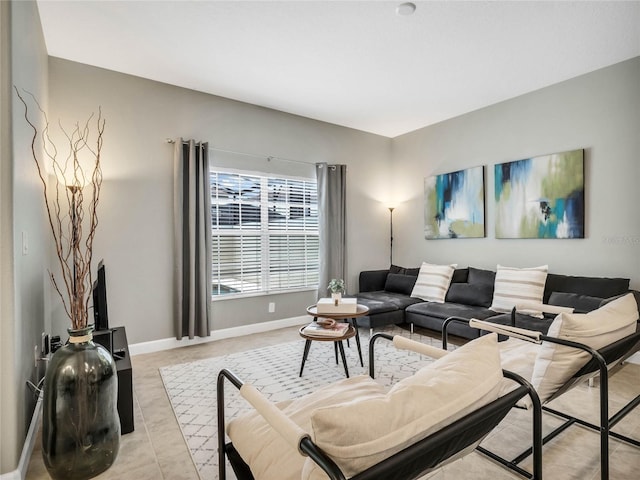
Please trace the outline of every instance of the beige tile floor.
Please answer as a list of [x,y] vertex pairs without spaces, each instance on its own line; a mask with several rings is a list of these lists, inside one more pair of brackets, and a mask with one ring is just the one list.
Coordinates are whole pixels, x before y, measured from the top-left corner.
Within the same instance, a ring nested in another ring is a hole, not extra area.
[[[163,366],[187,362],[275,344],[297,338],[297,327],[279,330],[133,357],[135,431],[122,437],[119,455],[114,465],[95,479],[128,480],[198,480],[199,476],[192,462],[164,389],[158,369]],[[598,436],[575,425],[548,444],[544,450],[544,475],[547,480],[595,480],[600,478]],[[476,453],[471,454],[427,476],[431,480],[488,479],[496,480],[520,478]],[[526,412],[515,412],[487,438],[487,443],[499,453],[518,454],[523,438],[529,439],[529,422]],[[611,480],[634,480],[640,478],[640,449],[611,440]],[[598,389],[583,385],[562,396],[552,406],[577,414],[596,422]],[[629,364],[611,379],[612,404],[618,407],[640,393],[640,365]],[[40,442],[37,440],[25,480],[50,479],[42,462]],[[618,430],[640,440],[640,407],[619,424]],[[558,422],[554,419],[545,415],[545,427]],[[524,461],[523,467],[530,468],[530,462]]]

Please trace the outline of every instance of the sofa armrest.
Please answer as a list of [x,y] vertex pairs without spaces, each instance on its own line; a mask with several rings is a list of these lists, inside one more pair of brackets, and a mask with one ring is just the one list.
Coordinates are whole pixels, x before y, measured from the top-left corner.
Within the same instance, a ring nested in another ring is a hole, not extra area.
[[359,292],[368,292],[373,291],[384,290],[384,288],[389,270],[385,269],[386,270],[376,270],[364,271],[360,272],[359,279]]

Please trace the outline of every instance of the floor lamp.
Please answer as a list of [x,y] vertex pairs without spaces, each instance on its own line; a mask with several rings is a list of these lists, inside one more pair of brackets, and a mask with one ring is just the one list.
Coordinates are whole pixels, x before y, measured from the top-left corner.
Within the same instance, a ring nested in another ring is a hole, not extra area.
[[388,207],[390,214],[390,267],[393,263],[393,213],[394,207]]

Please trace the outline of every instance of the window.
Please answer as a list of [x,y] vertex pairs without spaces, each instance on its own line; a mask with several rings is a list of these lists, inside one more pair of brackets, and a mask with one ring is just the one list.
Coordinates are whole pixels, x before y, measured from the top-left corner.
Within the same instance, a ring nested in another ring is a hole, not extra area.
[[317,193],[315,180],[229,171],[216,169],[210,172],[212,215],[212,288],[214,297],[235,294],[269,293],[311,288],[317,288],[319,275],[319,253]]

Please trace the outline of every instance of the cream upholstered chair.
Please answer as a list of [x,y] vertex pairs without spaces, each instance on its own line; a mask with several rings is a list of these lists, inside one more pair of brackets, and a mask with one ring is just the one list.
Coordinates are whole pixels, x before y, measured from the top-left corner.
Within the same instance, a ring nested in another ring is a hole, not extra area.
[[[372,378],[364,375],[340,381],[322,388],[304,397],[276,404],[270,402],[255,388],[243,382],[226,369],[218,375],[218,413],[219,479],[226,479],[226,458],[230,462],[238,479],[358,479],[414,479],[449,461],[471,452],[523,396],[531,395],[533,404],[540,406],[531,386],[516,375],[502,371],[496,335],[483,336],[451,352],[418,343],[403,337],[375,334],[370,343],[370,367],[373,372],[374,345],[379,338],[391,340],[396,348],[407,349],[436,358],[434,362],[395,384],[387,391]],[[255,410],[226,424],[224,409],[224,385],[228,379]],[[541,414],[534,409],[535,479],[541,479]],[[504,394],[506,383],[513,384],[514,388]],[[226,443],[225,432],[231,441]]]
[[[613,368],[640,349],[640,327],[637,301],[632,293],[628,293],[588,313],[572,313],[572,309],[537,304],[537,309],[558,314],[551,324],[546,335],[540,332],[496,324],[490,321],[470,320],[454,317],[445,322],[442,344],[446,345],[446,328],[450,323],[463,322],[481,330],[507,336],[509,340],[499,343],[503,368],[517,373],[532,383],[543,405],[542,410],[566,420],[543,438],[543,443],[556,436],[570,425],[577,424],[600,432],[600,444],[601,480],[609,479],[609,437],[615,438],[640,448],[640,441],[612,431],[613,427],[640,404],[640,394],[609,418],[609,376]],[[545,405],[566,392],[579,383],[598,375],[600,379],[600,418],[598,426]],[[530,454],[531,448],[511,460],[501,458],[481,447],[477,449],[509,468],[516,466]],[[518,404],[526,409],[531,405],[524,398]]]

